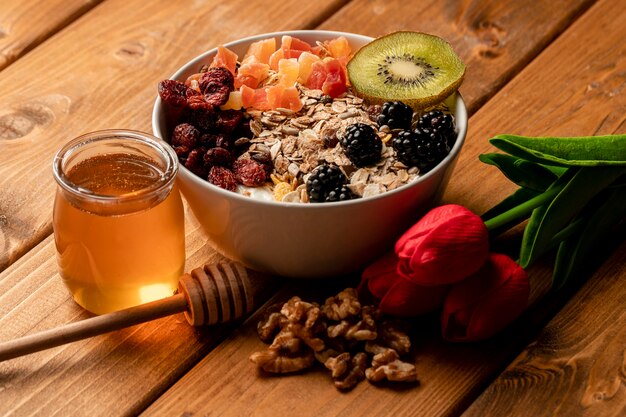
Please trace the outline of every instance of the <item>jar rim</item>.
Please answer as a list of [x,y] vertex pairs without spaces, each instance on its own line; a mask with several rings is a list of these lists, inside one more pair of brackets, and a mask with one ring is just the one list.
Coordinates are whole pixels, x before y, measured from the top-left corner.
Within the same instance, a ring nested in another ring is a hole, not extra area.
[[[106,129],[90,132],[79,136],[65,144],[55,155],[52,164],[54,178],[61,188],[73,195],[80,198],[88,198],[95,202],[105,203],[138,201],[150,196],[154,193],[172,184],[178,171],[178,161],[174,150],[162,140],[150,134],[140,131],[124,129]],[[118,195],[105,195],[82,188],[71,181],[64,171],[64,162],[85,147],[104,140],[114,140],[117,138],[130,140],[147,145],[158,151],[163,158],[164,166],[162,178],[139,190]]]

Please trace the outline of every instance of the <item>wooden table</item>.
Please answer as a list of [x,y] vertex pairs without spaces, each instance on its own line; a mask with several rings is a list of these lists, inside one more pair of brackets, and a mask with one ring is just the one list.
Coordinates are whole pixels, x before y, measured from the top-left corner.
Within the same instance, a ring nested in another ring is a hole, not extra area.
[[[431,32],[448,39],[469,66],[461,91],[470,109],[469,135],[444,201],[459,203],[481,213],[512,191],[512,185],[497,171],[478,162],[477,154],[492,151],[486,139],[500,132],[533,135],[581,135],[626,133],[626,8],[622,0],[397,1],[383,0],[335,0],[263,2],[252,0],[209,1],[127,0],[2,0],[0,8],[0,342],[88,317],[70,298],[56,270],[51,221],[55,185],[51,173],[51,157],[62,144],[83,133],[104,128],[129,128],[148,131],[157,82],[167,77],[185,61],[216,45],[249,35],[285,29],[332,29],[375,36],[401,29]],[[263,346],[255,334],[255,315],[245,322],[198,330],[191,329],[180,315],[0,363],[0,412],[4,415],[86,416],[151,415],[176,416],[242,415],[357,416],[361,415],[474,416],[617,416],[626,414],[626,266],[626,245],[620,237],[585,283],[555,295],[548,292],[551,259],[530,269],[533,287],[529,311],[511,328],[488,342],[458,346],[441,341],[436,325],[425,325],[414,342],[420,385],[404,390],[376,387],[365,382],[347,394],[338,393],[323,370],[286,377],[261,377],[246,358]],[[207,244],[190,212],[187,218],[188,268],[220,258]],[[271,302],[305,290],[302,285],[289,283],[274,291]]]

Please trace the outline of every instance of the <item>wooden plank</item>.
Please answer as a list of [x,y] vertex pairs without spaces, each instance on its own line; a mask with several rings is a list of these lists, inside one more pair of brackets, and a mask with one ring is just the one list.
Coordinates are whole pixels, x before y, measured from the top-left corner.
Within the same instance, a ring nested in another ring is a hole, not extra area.
[[320,26],[324,29],[336,29],[376,36],[399,30],[413,30],[436,34],[448,40],[467,65],[466,80],[460,90],[468,104],[468,109],[471,115],[487,100],[513,77],[578,16],[592,4],[595,0],[570,0],[511,1],[489,0],[443,1],[431,0],[408,4],[402,0],[354,0]]
[[[268,4],[243,0],[227,2],[197,1],[181,10],[180,3],[167,1],[111,0],[98,7],[98,13],[84,16],[54,38],[0,73],[0,152],[2,156],[0,190],[0,262],[2,268],[47,236],[45,240],[0,274],[0,340],[6,340],[86,317],[85,313],[71,300],[56,271],[53,240],[49,236],[54,186],[50,171],[51,156],[62,143],[86,131],[123,126],[150,132],[151,109],[156,93],[156,82],[167,77],[188,59],[219,43],[258,33],[284,29],[313,27],[344,2],[333,0],[321,1],[305,5],[297,1]],[[0,364],[0,415],[80,415],[109,416],[135,414],[142,410],[231,331],[231,325],[201,330],[191,329],[180,315]],[[187,269],[220,258],[207,244],[192,216],[187,212]],[[32,83],[32,67],[47,75],[46,83]]]
[[626,388],[624,370],[624,360],[626,352],[626,287],[623,280],[626,275],[626,243],[622,245],[597,273],[593,279],[587,283],[532,342],[463,415],[463,417],[514,416],[565,416],[569,417],[588,416],[619,417],[626,414]]
[[103,1],[101,0],[48,0],[44,2],[33,0],[3,0],[0,4],[0,71],[12,63],[79,17]]
[[[218,326],[211,328],[193,329],[180,314],[123,330],[0,363],[0,415],[78,415],[109,416],[137,414],[232,331],[235,324]],[[53,239],[49,237],[0,275],[0,342],[89,317],[87,313],[74,303],[56,270]],[[200,236],[197,225],[189,215],[186,240],[187,270],[219,258]],[[268,286],[261,298],[266,297],[277,287]]]
[[219,2],[206,0],[193,2],[182,8],[179,2],[164,1],[153,2],[112,0],[99,5],[97,12],[80,19],[56,36],[53,42],[46,43],[0,73],[0,204],[0,271],[51,233],[51,212],[54,187],[50,166],[54,153],[64,143],[80,134],[99,129],[124,127],[151,132],[150,118],[158,81],[169,77],[180,66],[193,57],[217,45],[246,36],[270,31],[313,27],[343,4],[345,0],[326,0],[305,5],[292,1],[273,3],[239,1]]
[[[288,410],[291,414],[305,416],[413,415],[428,416],[446,416],[459,414],[480,394],[481,388],[512,360],[515,353],[545,320],[555,298],[542,298],[546,292],[551,271],[548,260],[530,269],[532,285],[531,310],[517,324],[489,342],[469,345],[452,345],[441,340],[436,324],[419,329],[416,343],[416,364],[421,383],[419,387],[404,390],[380,389],[364,382],[349,394],[338,394],[322,370],[285,377],[261,377],[247,359],[250,354],[264,347],[255,334],[254,322],[246,324],[219,346],[146,410],[146,415],[275,415]],[[577,135],[625,132],[623,110],[626,105],[626,96],[618,93],[623,88],[626,62],[620,58],[626,54],[626,46],[618,40],[626,38],[626,28],[621,24],[626,18],[626,10],[619,7],[619,0],[606,0],[590,9],[502,90],[495,95],[470,121],[470,134],[445,199],[466,205],[479,212],[491,206],[510,192],[513,187],[494,169],[481,165],[476,158],[480,153],[493,151],[486,140],[494,134],[507,132],[530,135]],[[594,283],[603,279],[603,274],[596,274],[591,278]],[[609,345],[612,339],[608,336],[605,341]]]

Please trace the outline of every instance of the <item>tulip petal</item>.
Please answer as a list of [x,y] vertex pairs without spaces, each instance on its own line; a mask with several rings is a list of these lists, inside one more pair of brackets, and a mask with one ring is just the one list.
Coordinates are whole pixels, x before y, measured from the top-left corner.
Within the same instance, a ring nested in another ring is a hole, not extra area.
[[489,251],[488,232],[480,217],[473,213],[465,207],[457,205],[445,205],[433,209],[405,233],[398,241],[395,246],[395,251],[399,258],[398,267],[398,273],[419,285],[429,286],[455,283],[476,272],[486,260]]
[[397,272],[397,258],[394,252],[390,252],[376,261],[365,269],[362,275],[361,285],[366,285],[371,294],[380,299],[384,296],[391,287],[400,277]]
[[448,286],[441,286],[425,287],[417,285],[400,277],[388,291],[382,299],[379,306],[380,310],[385,313],[401,317],[411,317],[432,312],[436,310],[442,305],[448,290]]
[[528,277],[525,271],[509,257],[505,255],[492,253],[483,267],[476,273],[460,283],[453,286],[445,300],[441,319],[442,323],[442,332],[445,339],[457,342],[461,341],[466,342],[486,339],[492,336],[515,320],[525,309],[530,291]]

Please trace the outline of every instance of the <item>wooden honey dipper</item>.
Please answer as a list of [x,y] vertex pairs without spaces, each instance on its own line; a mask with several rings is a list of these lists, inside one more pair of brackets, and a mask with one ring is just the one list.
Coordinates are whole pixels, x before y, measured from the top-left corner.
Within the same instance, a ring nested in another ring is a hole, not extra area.
[[0,362],[53,347],[87,338],[182,312],[189,323],[194,326],[209,325],[228,322],[243,317],[254,309],[254,299],[262,287],[269,282],[269,277],[263,274],[248,270],[240,264],[223,262],[215,264],[207,264],[202,267],[192,270],[190,274],[184,274],[179,278],[178,291],[175,295],[159,300],[123,310],[94,317],[9,341],[0,343]]

